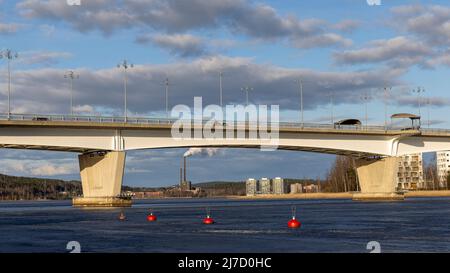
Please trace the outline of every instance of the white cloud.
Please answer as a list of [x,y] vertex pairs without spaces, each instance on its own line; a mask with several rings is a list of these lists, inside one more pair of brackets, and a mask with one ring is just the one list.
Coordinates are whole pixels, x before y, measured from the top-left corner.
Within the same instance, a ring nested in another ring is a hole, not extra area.
[[338,64],[351,64],[372,63],[387,62],[391,65],[401,67],[409,66],[418,63],[423,63],[430,54],[432,54],[432,50],[426,45],[416,40],[412,40],[403,36],[399,36],[388,40],[378,40],[370,42],[367,46],[356,50],[349,50],[341,52],[336,52],[333,57]]
[[[67,22],[75,28],[82,32],[94,30],[101,30],[104,34],[109,35],[120,29],[137,29],[146,34],[149,29],[158,33],[165,32],[169,34],[208,29],[218,29],[223,26],[230,33],[243,35],[250,38],[270,41],[276,39],[287,39],[295,42],[295,46],[305,48],[331,46],[347,44],[349,40],[337,34],[329,32],[334,28],[324,20],[314,19],[307,19],[301,20],[293,15],[281,15],[271,6],[264,4],[256,4],[242,0],[212,0],[208,1],[198,0],[185,1],[169,0],[143,0],[121,1],[91,0],[84,3],[75,9],[58,0],[49,0],[44,2],[37,0],[23,0],[17,4],[17,8],[25,18],[43,18],[50,20]],[[340,29],[351,27],[348,21],[346,27],[341,23]],[[136,41],[143,41],[142,37],[138,37]]]

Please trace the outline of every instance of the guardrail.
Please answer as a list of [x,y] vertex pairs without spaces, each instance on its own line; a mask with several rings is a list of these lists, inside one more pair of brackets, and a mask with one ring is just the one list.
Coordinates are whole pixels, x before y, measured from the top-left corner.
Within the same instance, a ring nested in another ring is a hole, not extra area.
[[[119,123],[134,124],[165,124],[169,125],[179,120],[178,119],[164,118],[130,117],[100,116],[56,115],[40,114],[0,114],[0,120],[23,121],[54,121],[77,122]],[[403,127],[369,125],[368,126],[360,125],[342,125],[332,124],[310,123],[284,122],[272,123],[276,124],[280,127],[288,128],[311,129],[323,129],[344,130],[367,131],[399,131],[406,129]],[[421,128],[420,131],[430,133],[450,133],[450,129],[428,128]],[[233,122],[237,126],[257,126],[257,123],[239,122]],[[221,125],[232,124],[231,122],[224,121]],[[204,124],[211,120],[204,120],[200,123]],[[271,125],[269,122],[269,129]]]

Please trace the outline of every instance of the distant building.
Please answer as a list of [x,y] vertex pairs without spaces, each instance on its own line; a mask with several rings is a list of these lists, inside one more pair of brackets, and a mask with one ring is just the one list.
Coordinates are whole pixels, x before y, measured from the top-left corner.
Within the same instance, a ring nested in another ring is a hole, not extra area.
[[258,181],[256,179],[250,178],[246,180],[246,195],[248,196],[252,196],[257,194],[258,192]]
[[260,188],[260,193],[263,194],[271,194],[272,192],[272,184],[270,179],[266,178],[261,178],[259,182]]
[[303,193],[303,187],[301,183],[295,183],[290,185],[290,193],[292,194]]
[[437,173],[439,183],[439,187],[445,187],[447,183],[447,177],[449,176],[450,172],[450,151],[442,151],[436,153],[436,157]]
[[318,186],[314,184],[312,184],[304,186],[304,192],[307,193],[317,193],[319,191],[319,187]]
[[285,183],[283,179],[279,177],[277,177],[272,180],[273,192],[273,194],[285,194],[286,192],[286,187]]
[[419,154],[414,154],[406,155],[402,156],[398,166],[397,183],[397,188],[407,190],[414,190],[418,189],[425,188],[423,175],[422,154],[418,153]]
[[190,191],[192,188],[191,181],[186,181],[184,180],[180,182],[180,189],[183,191]]

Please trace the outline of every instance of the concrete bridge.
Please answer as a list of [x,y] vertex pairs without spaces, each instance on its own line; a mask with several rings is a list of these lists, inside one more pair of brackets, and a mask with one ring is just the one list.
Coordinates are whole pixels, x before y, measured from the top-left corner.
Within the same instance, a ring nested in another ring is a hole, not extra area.
[[[74,198],[73,205],[106,206],[131,205],[131,201],[120,198],[126,151],[145,149],[191,147],[211,147],[260,148],[262,143],[261,136],[251,137],[183,139],[172,138],[171,131],[174,120],[166,119],[132,118],[128,117],[126,121],[122,118],[104,117],[38,115],[10,115],[8,119],[0,115],[0,148],[28,149],[73,152],[78,154],[83,193],[83,198]],[[316,152],[351,156],[355,158],[357,163],[357,171],[361,191],[353,196],[355,200],[394,200],[403,199],[402,195],[396,192],[396,179],[399,157],[406,154],[450,150],[450,130],[438,129],[403,130],[399,128],[387,128],[380,126],[338,126],[327,124],[304,124],[281,122],[277,123],[279,135],[278,149],[287,150]],[[248,135],[256,128],[250,123],[233,124],[234,131],[241,127]],[[193,125],[190,131],[202,130],[201,122],[199,126]],[[218,128],[227,129],[232,124],[219,124]]]

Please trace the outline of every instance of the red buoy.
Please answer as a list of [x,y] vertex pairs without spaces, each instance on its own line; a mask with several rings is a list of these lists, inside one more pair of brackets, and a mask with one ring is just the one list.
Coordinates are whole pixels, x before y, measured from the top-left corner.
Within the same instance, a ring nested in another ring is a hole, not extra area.
[[301,225],[301,223],[293,217],[289,222],[288,220],[288,227],[291,228],[299,228]]
[[153,212],[151,212],[147,217],[147,221],[152,222],[157,220],[157,218],[154,214],[153,216]]
[[124,213],[122,212],[124,211],[122,211],[119,216],[119,220],[122,221],[126,220],[126,217]]
[[294,206],[292,206],[292,216],[291,220],[289,220],[287,225],[288,225],[289,228],[294,228],[292,229],[300,228],[301,224],[297,219],[296,221],[296,207]]
[[207,225],[214,224],[214,220],[208,215],[207,217],[203,219],[203,223]]
[[210,213],[210,209],[208,208],[206,208],[206,216],[207,214],[206,218],[203,219],[203,224],[209,225],[214,224],[214,221],[212,217],[211,219]]

